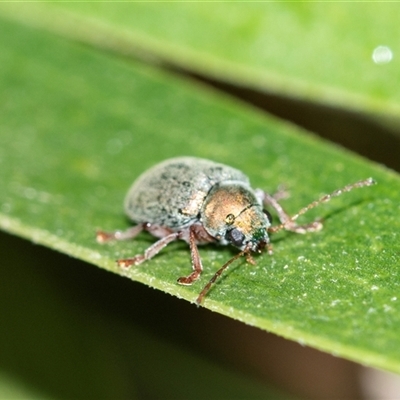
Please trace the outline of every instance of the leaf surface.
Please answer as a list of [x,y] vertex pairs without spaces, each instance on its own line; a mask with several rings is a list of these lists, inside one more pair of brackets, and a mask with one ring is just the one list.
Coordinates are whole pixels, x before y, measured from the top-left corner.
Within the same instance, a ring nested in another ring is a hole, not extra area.
[[208,308],[299,342],[370,365],[400,372],[399,235],[400,179],[394,173],[320,140],[301,130],[264,115],[211,91],[148,67],[39,31],[3,20],[0,26],[2,38],[0,56],[0,99],[3,109],[0,125],[0,172],[2,187],[0,194],[0,226],[5,230],[188,300],[193,301],[209,278],[235,251],[229,248],[209,246],[200,249],[205,270],[201,280],[191,287],[176,285],[176,279],[190,271],[190,254],[185,243],[174,243],[148,263],[125,272],[116,267],[115,259],[131,256],[144,251],[155,239],[143,233],[136,241],[101,246],[94,241],[95,229],[124,229],[130,225],[123,214],[122,202],[128,187],[139,174],[160,160],[179,155],[194,155],[219,161],[243,170],[251,179],[253,186],[272,192],[282,183],[290,190],[291,197],[283,202],[285,207],[291,214],[320,196],[351,182],[371,176],[377,180],[377,186],[352,192],[308,213],[301,221],[310,221],[317,217],[324,218],[325,228],[319,233],[301,236],[282,232],[272,237],[275,254],[256,256],[257,266],[245,265],[244,260],[235,264],[213,288],[204,304]]

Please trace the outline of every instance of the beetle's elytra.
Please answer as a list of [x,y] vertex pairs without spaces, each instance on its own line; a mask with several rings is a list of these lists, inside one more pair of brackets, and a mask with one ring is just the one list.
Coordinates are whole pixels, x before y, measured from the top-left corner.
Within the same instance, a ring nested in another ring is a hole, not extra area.
[[[97,241],[101,243],[115,239],[120,240],[134,238],[144,229],[159,239],[142,254],[130,258],[117,261],[120,266],[127,267],[140,264],[156,255],[159,251],[171,242],[179,239],[187,242],[190,247],[192,262],[192,274],[178,279],[179,284],[190,285],[199,278],[203,269],[197,245],[209,243],[231,244],[241,250],[238,254],[221,267],[200,293],[196,301],[199,306],[211,286],[232,261],[245,254],[248,262],[255,263],[250,252],[260,252],[266,248],[271,253],[269,234],[284,229],[298,233],[318,231],[323,227],[319,220],[306,225],[298,225],[295,221],[298,217],[317,205],[354,188],[369,186],[375,183],[373,179],[369,178],[344,187],[313,202],[291,217],[283,209],[279,203],[279,195],[271,195],[259,189],[253,190],[247,176],[235,168],[208,160],[194,157],[180,157],[167,160],[156,165],[145,172],[135,181],[129,190],[125,200],[125,211],[129,218],[137,224],[126,231],[105,232],[101,231],[97,232]],[[271,227],[271,217],[264,207],[273,207],[279,218],[281,224]]]

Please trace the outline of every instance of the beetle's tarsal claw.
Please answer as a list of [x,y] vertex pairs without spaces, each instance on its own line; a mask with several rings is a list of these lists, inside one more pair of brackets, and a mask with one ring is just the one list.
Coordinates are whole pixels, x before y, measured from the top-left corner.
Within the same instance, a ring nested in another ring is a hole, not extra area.
[[132,258],[122,259],[117,260],[118,267],[119,266],[123,268],[128,268],[133,265],[139,265],[146,260],[145,255],[138,255]]
[[97,231],[96,234],[96,241],[101,244],[105,243],[113,239],[114,238],[114,234],[103,231]]
[[246,253],[246,260],[249,264],[256,265],[256,263],[254,259],[250,253]]

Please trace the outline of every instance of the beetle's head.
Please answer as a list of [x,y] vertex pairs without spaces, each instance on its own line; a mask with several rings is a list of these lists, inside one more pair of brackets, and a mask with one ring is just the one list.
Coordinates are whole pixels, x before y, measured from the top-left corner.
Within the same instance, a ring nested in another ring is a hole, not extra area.
[[242,250],[247,249],[258,252],[262,250],[269,241],[267,230],[271,226],[270,216],[265,213],[260,202],[249,187],[240,182],[232,181],[226,182],[214,185],[206,197],[201,210],[201,220],[204,228],[209,234],[219,240],[221,244],[232,244]]

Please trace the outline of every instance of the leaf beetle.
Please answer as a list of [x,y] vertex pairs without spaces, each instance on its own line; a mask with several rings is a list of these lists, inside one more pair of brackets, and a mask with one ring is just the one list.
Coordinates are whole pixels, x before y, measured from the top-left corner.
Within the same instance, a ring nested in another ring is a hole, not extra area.
[[[231,244],[241,251],[223,265],[214,275],[197,297],[196,304],[200,305],[211,286],[222,273],[234,260],[245,255],[248,262],[255,264],[251,253],[261,252],[266,248],[268,252],[272,253],[269,234],[283,229],[302,234],[322,229],[322,221],[316,221],[301,226],[295,222],[298,217],[321,203],[328,201],[332,198],[355,188],[372,185],[376,182],[370,178],[353,183],[322,197],[303,208],[296,214],[290,217],[278,202],[283,192],[271,195],[260,189],[251,189],[249,178],[243,172],[230,166],[205,159],[193,157],[179,157],[166,160],[154,166],[138,177],[129,190],[125,199],[124,207],[127,215],[136,225],[125,231],[104,232],[97,231],[97,242],[102,243],[112,240],[132,239],[144,230],[160,239],[142,253],[131,258],[117,260],[118,265],[128,268],[132,265],[138,265],[152,258],[170,243],[176,240],[185,240],[190,246],[192,265],[192,271],[188,276],[180,277],[178,283],[184,285],[190,285],[200,277],[203,268],[197,245],[210,243]],[[271,225],[271,217],[264,207],[273,207],[281,223],[275,226]]]

